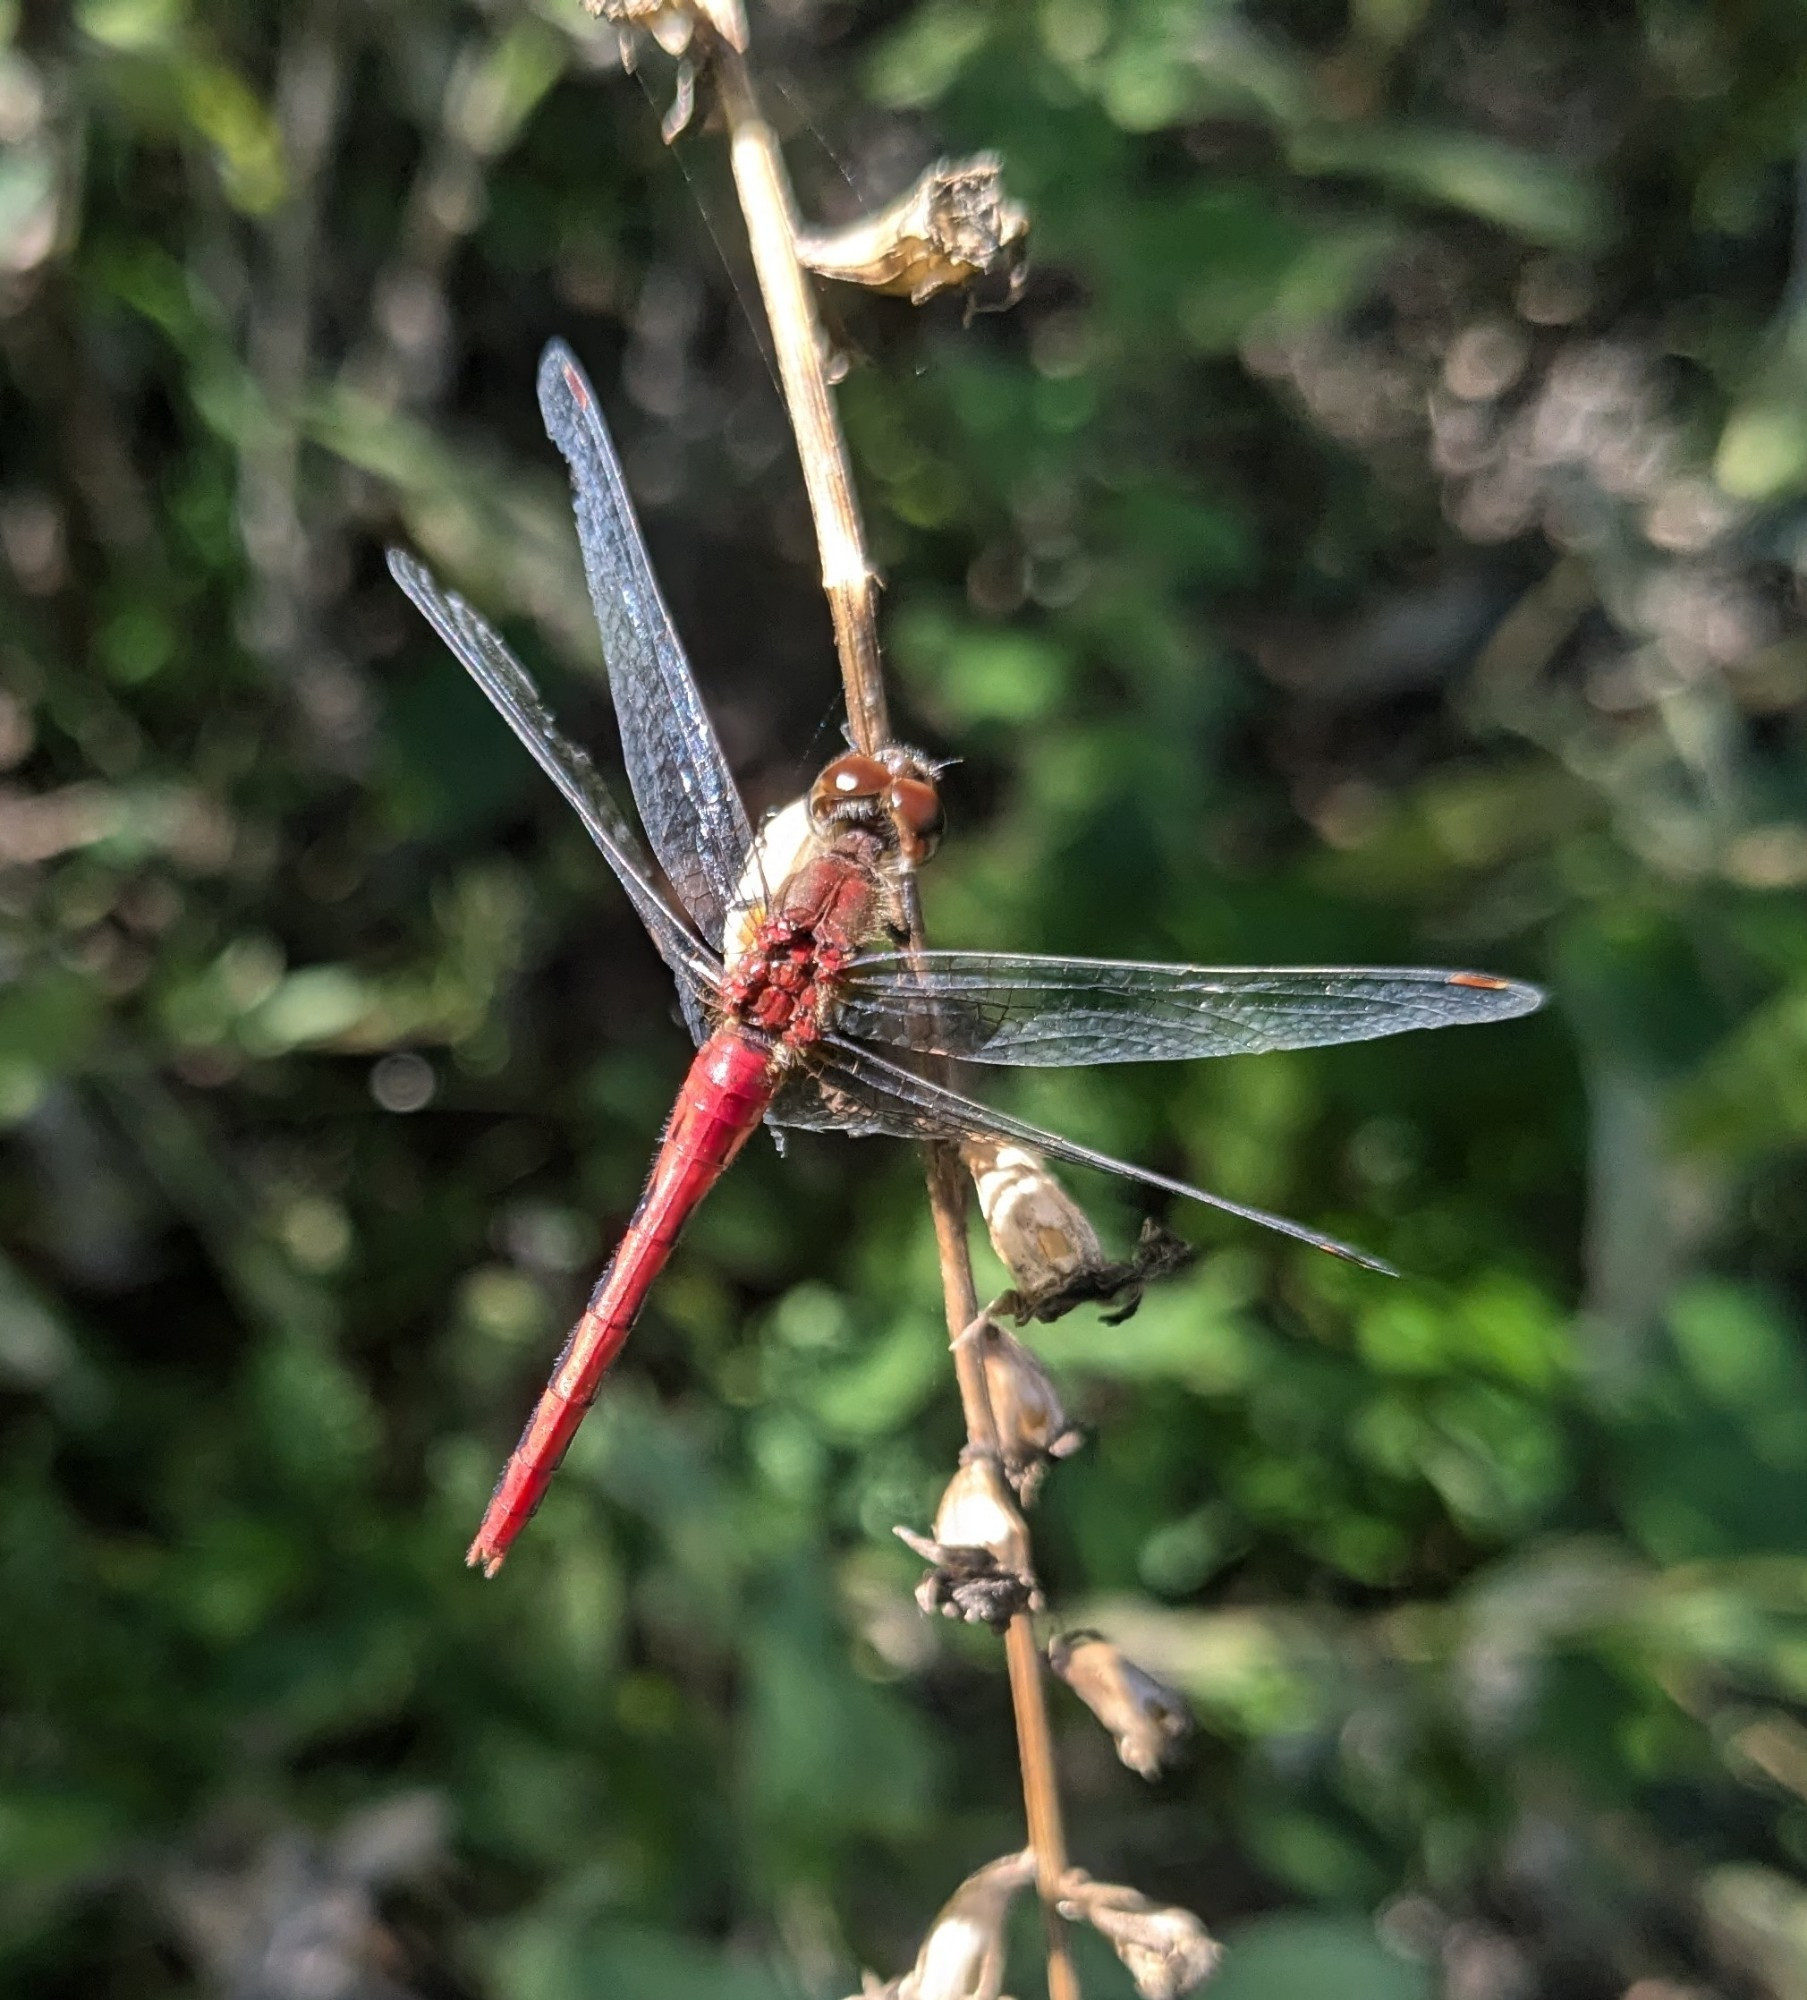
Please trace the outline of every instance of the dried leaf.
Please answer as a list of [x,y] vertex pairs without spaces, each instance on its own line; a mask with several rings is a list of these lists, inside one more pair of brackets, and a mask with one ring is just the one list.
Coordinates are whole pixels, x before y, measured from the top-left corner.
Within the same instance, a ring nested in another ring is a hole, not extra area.
[[1011,300],[1020,289],[1023,277],[1023,245],[1029,226],[1027,211],[1004,197],[1000,160],[984,153],[964,162],[938,161],[909,190],[881,212],[838,230],[800,233],[796,245],[799,261],[819,275],[908,298],[919,305],[942,291],[968,286],[1000,269],[1006,272]]

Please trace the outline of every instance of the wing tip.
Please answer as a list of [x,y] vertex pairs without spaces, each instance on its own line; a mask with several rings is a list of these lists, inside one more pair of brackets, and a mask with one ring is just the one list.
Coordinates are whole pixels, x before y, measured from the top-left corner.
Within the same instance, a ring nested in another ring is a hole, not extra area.
[[1492,1019],[1512,1018],[1536,1011],[1546,1003],[1548,996],[1546,989],[1532,983],[1476,971],[1463,970],[1447,973],[1444,977],[1445,986],[1488,995],[1495,1000],[1497,1008],[1488,1015]]
[[1401,1269],[1382,1258],[1335,1239],[1314,1238],[1309,1240],[1316,1247],[1341,1260],[1380,1276],[1396,1279],[1403,1277]]
[[556,443],[558,434],[552,427],[563,418],[562,405],[567,397],[580,410],[594,409],[594,393],[583,369],[569,345],[561,338],[553,338],[543,348],[537,369],[537,388],[543,418]]
[[576,365],[573,350],[561,336],[555,336],[547,340],[542,349],[538,364],[538,374],[542,377],[560,373],[567,367]]

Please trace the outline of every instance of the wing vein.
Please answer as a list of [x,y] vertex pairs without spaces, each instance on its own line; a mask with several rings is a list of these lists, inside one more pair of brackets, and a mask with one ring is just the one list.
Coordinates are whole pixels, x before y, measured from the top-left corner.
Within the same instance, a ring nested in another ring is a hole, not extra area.
[[679,898],[709,942],[717,947],[753,840],[745,811],[652,569],[618,459],[590,385],[569,349],[557,340],[546,347],[539,368],[539,402],[548,434],[568,463],[587,585],[599,627],[630,787],[649,842]]
[[1185,1060],[1338,1044],[1414,1030],[1496,1021],[1527,1013],[1543,1003],[1539,988],[1491,975],[1429,968],[1223,967],[933,950],[917,957],[877,952],[862,956],[847,974],[840,1020],[843,1032],[926,1054],[1013,1065],[1056,1066],[1138,1060]]
[[651,877],[653,864],[586,754],[564,737],[528,671],[494,629],[459,594],[445,590],[421,562],[393,547],[386,556],[392,575],[573,808],[610,865],[677,980],[687,1022],[700,1042],[707,1030],[702,1001],[719,977],[714,955],[667,902]]
[[[832,1052],[824,1079],[831,1097],[837,1085],[848,1089],[876,1120],[864,1129],[920,1138],[1002,1137],[1015,1140],[1053,1158],[1122,1176],[1198,1202],[1384,1275],[1399,1275],[1392,1265],[1346,1242],[1275,1213],[1249,1206],[1122,1160],[986,1106],[836,1035],[825,1038]],[[858,1123],[837,1109],[825,1123],[858,1130]],[[788,1116],[784,1122],[808,1125],[807,1116]]]

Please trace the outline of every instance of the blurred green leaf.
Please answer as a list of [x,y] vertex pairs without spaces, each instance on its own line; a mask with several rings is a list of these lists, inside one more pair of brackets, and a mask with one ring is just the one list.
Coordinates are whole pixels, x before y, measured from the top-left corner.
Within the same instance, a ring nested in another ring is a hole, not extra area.
[[[173,2000],[242,1983],[485,1994],[840,1994],[906,1967],[955,1882],[1024,1838],[1007,1675],[993,1634],[919,1613],[894,1523],[926,1524],[964,1440],[917,1160],[895,1143],[751,1142],[687,1231],[531,1527],[493,1581],[460,1561],[493,1482],[630,1212],[687,1054],[669,983],[581,828],[386,574],[384,544],[413,547],[498,624],[611,783],[622,765],[562,467],[533,410],[534,360],[555,332],[585,357],[671,608],[754,816],[795,796],[842,739],[806,501],[761,345],[708,65],[677,149],[657,129],[684,77],[642,48],[657,116],[619,74],[615,28],[554,0],[505,16],[453,0],[387,13],[86,0],[73,12],[0,6],[0,1126],[1,1984],[24,1993]],[[812,221],[879,205],[930,155],[996,151],[1033,224],[1031,272],[1008,313],[824,295],[901,736],[946,759],[950,832],[922,889],[938,943],[1213,963],[1464,964],[1550,982],[1539,1020],[1234,1062],[974,1076],[1025,1115],[1391,1255],[1397,1282],[1086,1172],[1072,1186],[1117,1254],[1152,1207],[1201,1253],[1115,1327],[1091,1307],[1027,1332],[1083,1436],[1028,1509],[1048,1632],[1092,1621],[1199,1710],[1187,1759],[1146,1788],[1063,1689],[1050,1691],[1075,1854],[1232,1938],[1220,1991],[1623,1995],[1798,1985],[1790,1873],[1807,1860],[1807,1386],[1800,1346],[1807,1059],[1797,200],[1807,15],[1776,0],[1740,12],[1046,0],[1016,10],[907,0],[755,24],[754,78]],[[440,1832],[374,1859],[371,1813],[424,1790]],[[1038,1924],[1024,1901],[1007,1985],[1040,1991]],[[1128,1992],[1125,1967],[1091,1934],[1084,1990]]]
[[1272,1916],[1238,1930],[1228,1941],[1230,1948],[1213,1985],[1224,2000],[1290,2000],[1290,1996],[1334,1990],[1352,2000],[1421,2000],[1433,1990],[1424,1970],[1384,1949],[1370,1926],[1351,1919]]
[[1471,133],[1407,127],[1312,126],[1291,134],[1288,153],[1295,170],[1308,175],[1349,175],[1374,180],[1405,195],[1467,212],[1535,243],[1574,252],[1599,251],[1610,239],[1614,222],[1608,198],[1598,184],[1558,162],[1500,144]]

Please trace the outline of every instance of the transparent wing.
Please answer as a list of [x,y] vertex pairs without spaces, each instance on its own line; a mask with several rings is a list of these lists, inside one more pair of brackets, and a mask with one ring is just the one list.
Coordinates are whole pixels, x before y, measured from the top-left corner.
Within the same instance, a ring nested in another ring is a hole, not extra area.
[[858,1136],[880,1134],[922,1140],[1013,1139],[1055,1159],[1123,1176],[1204,1204],[1384,1275],[1399,1275],[1391,1265],[1345,1242],[1276,1214],[1245,1205],[1110,1156],[994,1110],[836,1036],[827,1038],[829,1052],[824,1063],[793,1078],[782,1088],[767,1117],[773,1125],[839,1131]]
[[1018,1066],[1073,1066],[1122,1061],[1190,1059],[1354,1042],[1417,1029],[1496,1021],[1533,1011],[1545,998],[1535,986],[1475,972],[1411,968],[1222,968],[939,950],[863,955],[848,972],[838,1022],[841,1032],[929,1054]]
[[710,943],[717,946],[753,839],[745,811],[656,582],[618,462],[590,385],[569,349],[556,340],[543,351],[538,378],[540,405],[547,432],[569,464],[585,571],[603,645],[630,788],[649,842],[677,895]]
[[458,595],[445,590],[422,564],[402,550],[391,548],[386,554],[391,573],[571,805],[610,864],[677,980],[687,1023],[699,1043],[708,1032],[702,999],[714,989],[718,975],[715,958],[667,903],[652,881],[652,863],[585,754],[563,737],[528,672],[493,628]]
[[908,1100],[879,1094],[834,1063],[817,1063],[794,1072],[779,1088],[766,1115],[767,1124],[782,1131],[793,1129],[838,1133],[850,1137],[885,1136],[914,1140],[928,1140],[964,1136],[947,1130],[932,1117],[927,1118]]

